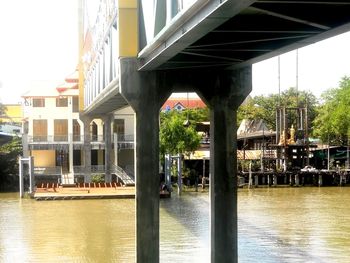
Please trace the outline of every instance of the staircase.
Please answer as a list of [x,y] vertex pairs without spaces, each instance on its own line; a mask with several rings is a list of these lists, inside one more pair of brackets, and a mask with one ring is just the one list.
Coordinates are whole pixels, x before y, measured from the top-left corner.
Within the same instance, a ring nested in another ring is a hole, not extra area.
[[61,185],[64,187],[70,187],[75,186],[74,177],[74,173],[66,172],[61,172]]
[[125,186],[133,186],[135,185],[135,181],[133,176],[132,175],[125,172],[121,167],[114,165],[112,167],[112,174],[115,174],[122,182]]

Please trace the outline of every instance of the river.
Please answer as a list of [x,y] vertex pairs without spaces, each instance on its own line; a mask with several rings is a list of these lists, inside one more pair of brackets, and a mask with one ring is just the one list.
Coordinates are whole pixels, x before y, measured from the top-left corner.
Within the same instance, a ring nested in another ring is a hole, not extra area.
[[[0,262],[135,262],[135,229],[134,200],[120,200],[116,199],[104,200],[38,201],[27,199],[19,199],[17,193],[0,193]],[[313,187],[303,187],[301,188],[277,188],[273,189],[263,188],[249,190],[240,188],[238,193],[239,262],[279,263],[284,262],[350,262],[350,188],[346,187],[319,188]],[[175,194],[169,199],[162,199],[160,203],[160,262],[199,262],[209,262],[209,196],[207,192],[185,193],[180,197]]]

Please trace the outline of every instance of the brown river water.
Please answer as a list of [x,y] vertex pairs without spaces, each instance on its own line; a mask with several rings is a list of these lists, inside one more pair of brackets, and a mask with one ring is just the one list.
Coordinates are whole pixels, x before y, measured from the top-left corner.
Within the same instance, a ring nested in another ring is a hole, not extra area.
[[[0,262],[135,262],[135,229],[134,200],[81,200],[59,201],[39,201],[18,198],[18,193],[0,193]],[[304,188],[279,188],[240,189],[238,197],[239,262],[325,262],[350,262],[350,187],[319,188],[315,187]],[[160,262],[191,262],[209,263],[210,254],[209,243],[209,196],[207,192],[185,193],[180,197],[175,194],[169,199],[162,199],[160,203]]]

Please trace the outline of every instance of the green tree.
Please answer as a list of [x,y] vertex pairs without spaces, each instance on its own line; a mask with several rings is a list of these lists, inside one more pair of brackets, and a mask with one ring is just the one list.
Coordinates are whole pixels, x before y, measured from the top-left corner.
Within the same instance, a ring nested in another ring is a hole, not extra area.
[[197,133],[195,129],[195,125],[196,121],[192,118],[193,119],[187,119],[187,112],[169,111],[171,112],[161,113],[160,134],[160,153],[163,155],[167,153],[172,154],[189,154],[194,151],[199,147],[201,136]]
[[0,147],[0,190],[10,190],[15,186],[14,184],[18,179],[18,158],[22,153],[22,147],[21,138],[15,137],[9,142],[1,146]]
[[[0,118],[3,116],[5,116],[6,107],[1,103],[0,104]],[[0,120],[0,125],[1,123],[1,118]]]
[[322,94],[321,98],[323,103],[317,108],[318,114],[313,123],[314,127],[314,134],[320,138],[326,143],[329,139],[332,144],[339,145],[343,145],[347,143],[347,139],[350,133],[350,115],[348,114],[350,110],[350,77],[343,77],[339,84],[338,88],[328,90]]
[[268,127],[269,129],[276,130],[276,110],[279,105],[282,107],[303,107],[308,106],[308,112],[309,124],[313,121],[316,115],[317,100],[315,96],[310,92],[304,91],[299,91],[295,88],[292,87],[287,90],[283,91],[280,95],[276,94],[271,94],[267,96],[262,95],[260,96],[256,96],[248,101],[244,104],[239,107],[238,112],[237,118],[238,126],[243,119],[263,119]]

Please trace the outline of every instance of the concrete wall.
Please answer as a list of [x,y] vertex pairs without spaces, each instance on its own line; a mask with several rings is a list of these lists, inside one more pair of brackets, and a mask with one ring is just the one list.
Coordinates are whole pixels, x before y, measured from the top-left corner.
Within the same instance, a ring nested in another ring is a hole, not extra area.
[[134,126],[135,118],[135,113],[133,109],[129,106],[126,107],[114,112],[114,118],[117,119],[124,119],[125,125],[125,135],[133,135],[135,132],[135,124]]
[[55,150],[32,150],[31,154],[34,158],[34,166],[37,167],[55,167],[55,161],[56,159]]
[[124,150],[120,150],[118,154],[118,165],[123,168],[130,167],[134,165],[134,150],[132,149],[126,149]]
[[[45,98],[45,107],[33,107],[30,105],[24,107],[24,118],[27,118],[29,127],[28,131],[28,135],[31,136],[33,135],[33,119],[47,119],[47,127],[48,131],[47,132],[48,136],[54,135],[54,119],[68,119],[68,134],[73,134],[72,125],[72,119],[79,119],[79,113],[73,112],[73,108],[72,97],[68,96],[68,107],[56,107],[56,97],[49,97]],[[83,131],[83,126],[81,125],[81,131]],[[82,123],[79,121],[80,124]]]

